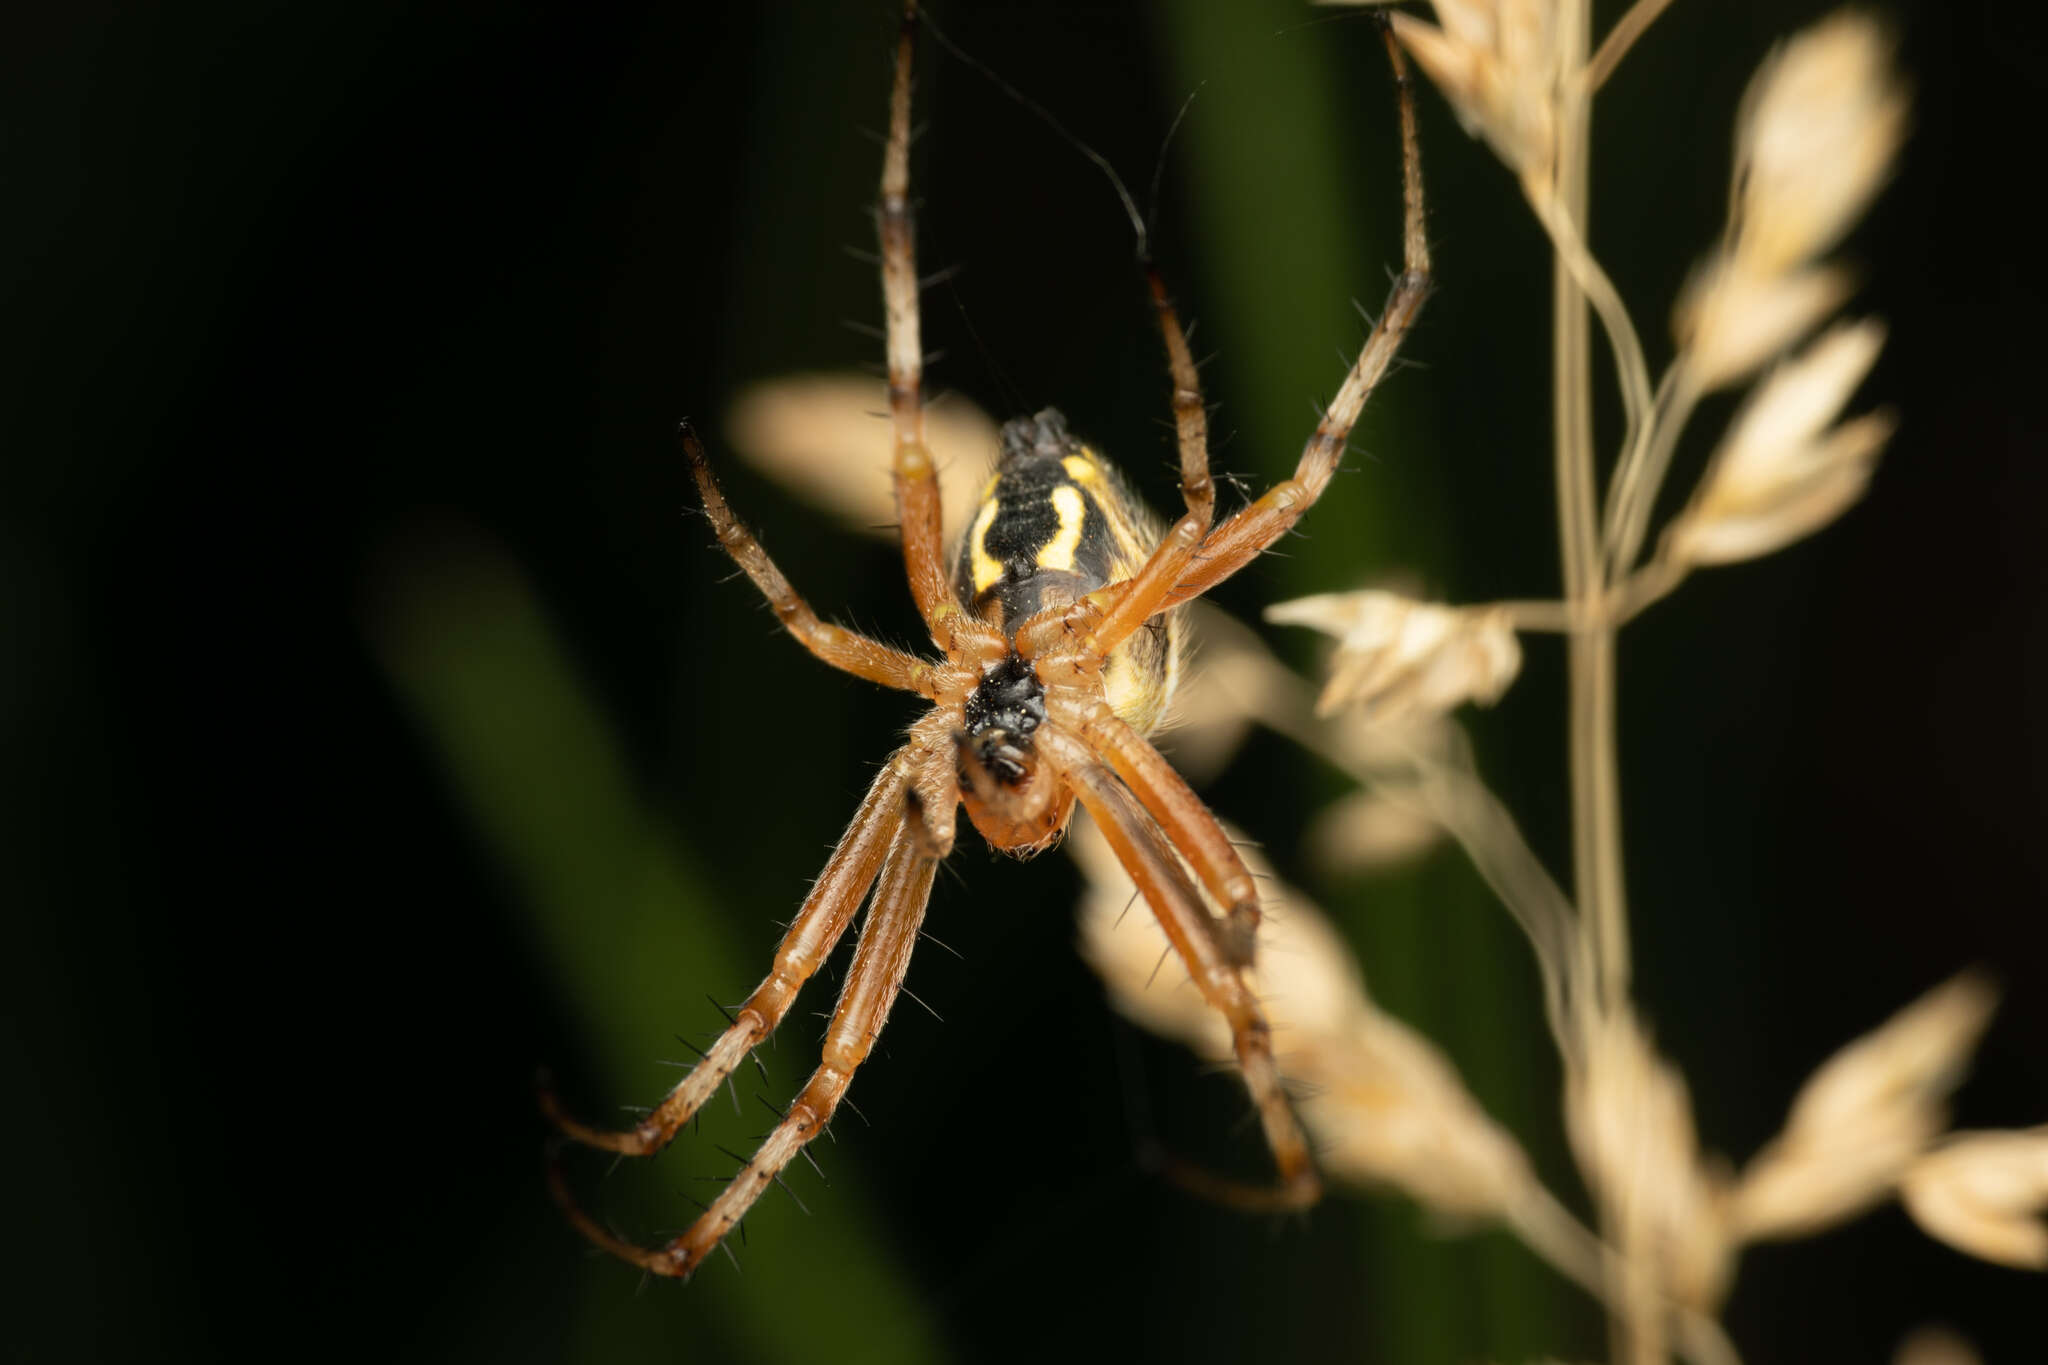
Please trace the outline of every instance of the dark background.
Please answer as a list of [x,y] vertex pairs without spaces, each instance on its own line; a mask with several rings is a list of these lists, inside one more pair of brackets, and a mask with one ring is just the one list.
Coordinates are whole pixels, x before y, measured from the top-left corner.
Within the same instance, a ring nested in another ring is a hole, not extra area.
[[[715,420],[744,381],[879,358],[841,319],[880,320],[865,250],[891,27],[887,8],[355,4],[49,7],[6,24],[7,362],[5,758],[13,783],[4,984],[14,1258],[3,1339],[17,1358],[594,1359],[1523,1359],[1604,1349],[1589,1306],[1502,1236],[1438,1227],[1398,1200],[1340,1195],[1299,1225],[1196,1206],[1135,1172],[1139,1126],[1223,1165],[1261,1161],[1233,1085],[1113,1021],[1070,947],[1075,875],[1062,858],[1017,867],[966,841],[940,887],[912,985],[946,1023],[906,1003],[853,1093],[864,1114],[792,1180],[814,1218],[771,1196],[740,1255],[679,1290],[586,1255],[545,1200],[530,1075],[545,1058],[587,1113],[660,1094],[676,1044],[748,988],[907,707],[805,660],[713,552],[674,452],[675,419]],[[1818,1061],[1963,964],[1984,964],[2008,993],[1955,1108],[1964,1127],[2048,1119],[2044,952],[2039,233],[2018,189],[2034,176],[2048,48],[2034,7],[1933,4],[1893,11],[1918,106],[1901,173],[1848,248],[1893,336],[1865,397],[1903,415],[1869,499],[1822,535],[1767,560],[1703,575],[1628,634],[1622,654],[1624,778],[1641,993],[1662,1045],[1688,1073],[1706,1145],[1746,1159]],[[1369,25],[1291,6],[948,6],[946,28],[1143,185],[1176,107],[1202,86],[1165,174],[1159,251],[1201,329],[1224,466],[1262,484],[1288,467],[1398,253],[1388,85]],[[1426,92],[1423,128],[1441,289],[1308,534],[1216,594],[1236,611],[1400,568],[1457,601],[1555,591],[1547,415],[1548,259],[1506,176]],[[1056,401],[1167,504],[1166,392],[1120,215],[1096,172],[979,77],[929,48],[920,95],[924,265],[963,268],[926,302],[939,383],[1001,414]],[[1209,793],[1355,936],[1377,996],[1432,1034],[1573,1201],[1528,955],[1454,853],[1376,882],[1322,878],[1301,861],[1301,826],[1341,783],[1278,741],[1256,740]],[[1663,18],[1600,101],[1593,236],[1661,364],[1670,298],[1720,221],[1734,102],[1771,41],[1820,8],[1690,1]],[[2043,1281],[1951,1253],[1889,1206],[1814,1241],[1750,1253],[1727,1315],[1749,1361],[1878,1360],[1916,1323],[1950,1321],[1997,1361],[2035,1358]],[[914,639],[896,556],[726,460],[729,491],[822,612]],[[1565,846],[1560,651],[1539,641],[1510,699],[1475,722],[1487,770],[1556,866]],[[574,1168],[599,1209],[639,1236],[687,1221],[683,1197],[766,1124],[746,1094],[648,1173]],[[816,1026],[800,1012],[768,1059],[776,1101],[800,1081]],[[1726,406],[1705,412],[1673,485],[1694,474]],[[1268,633],[1304,669],[1311,641]]]

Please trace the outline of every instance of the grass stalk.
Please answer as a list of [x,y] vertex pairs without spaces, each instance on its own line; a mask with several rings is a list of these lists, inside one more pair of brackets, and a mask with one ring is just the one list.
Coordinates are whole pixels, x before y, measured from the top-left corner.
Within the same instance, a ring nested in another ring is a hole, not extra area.
[[[1614,627],[1602,612],[1607,586],[1596,508],[1589,297],[1568,247],[1584,240],[1588,213],[1590,169],[1590,95],[1585,87],[1571,80],[1560,93],[1550,194],[1533,196],[1553,240],[1553,400],[1557,489],[1565,597],[1584,627],[1568,637],[1570,775],[1573,813],[1574,879],[1595,989],[1578,1004],[1602,1013],[1623,1007],[1629,986],[1629,943],[1622,873],[1616,737]],[[1602,1208],[1603,1231],[1623,1260],[1622,1310],[1610,1316],[1613,1359],[1649,1365],[1665,1360],[1661,1308],[1638,1241],[1636,1221],[1610,1205]],[[1589,0],[1573,0],[1556,11],[1558,54],[1566,71],[1582,70],[1590,54]]]

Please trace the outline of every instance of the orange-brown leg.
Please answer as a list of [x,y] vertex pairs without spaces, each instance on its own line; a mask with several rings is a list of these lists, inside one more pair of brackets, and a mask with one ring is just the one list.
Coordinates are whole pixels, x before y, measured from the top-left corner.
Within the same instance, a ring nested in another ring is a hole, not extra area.
[[943,859],[951,852],[956,835],[960,792],[957,774],[955,734],[958,724],[958,712],[953,707],[937,706],[911,727],[911,747],[926,756],[917,764],[907,796],[912,831],[919,841],[921,851],[930,858]]
[[1118,593],[1104,597],[1105,615],[1080,639],[1081,650],[1101,659],[1159,609],[1200,547],[1214,520],[1215,490],[1209,464],[1205,399],[1186,336],[1159,271],[1148,263],[1146,278],[1169,361],[1185,513],[1169,530],[1143,566]]
[[1189,517],[1200,521],[1205,529],[1214,518],[1215,488],[1209,465],[1206,404],[1185,331],[1159,270],[1147,263],[1147,283],[1168,359],[1173,391],[1173,405],[1184,502]]
[[1041,755],[1057,769],[1087,809],[1146,900],[1205,999],[1224,1016],[1231,1029],[1237,1061],[1258,1113],[1281,1180],[1278,1187],[1250,1187],[1176,1164],[1169,1170],[1183,1185],[1218,1201],[1249,1208],[1304,1208],[1319,1200],[1322,1189],[1305,1136],[1288,1101],[1273,1054],[1270,1029],[1240,970],[1217,935],[1215,924],[1152,818],[1083,739],[1050,722],[1040,726],[1033,739]]
[[1132,578],[1093,593],[1072,608],[1047,612],[1025,623],[1017,635],[1018,649],[1027,657],[1077,636],[1079,650],[1099,661],[1156,613],[1174,591],[1191,559],[1199,552],[1214,518],[1215,488],[1209,465],[1205,400],[1186,336],[1160,273],[1148,263],[1147,281],[1169,362],[1185,510]]
[[829,665],[885,686],[929,695],[934,684],[932,664],[858,633],[820,620],[730,508],[716,482],[703,447],[694,430],[686,423],[680,433],[691,470],[721,545],[761,591],[783,624],[807,650]]
[[[1194,598],[1238,571],[1285,533],[1322,494],[1339,463],[1353,425],[1402,344],[1430,289],[1431,266],[1423,219],[1422,182],[1412,86],[1403,56],[1389,28],[1381,29],[1395,73],[1402,141],[1404,218],[1404,269],[1395,281],[1384,310],[1364,344],[1357,359],[1302,454],[1295,473],[1209,533],[1190,568],[1156,606],[1168,606]],[[1098,628],[1107,650],[1125,637]],[[1119,627],[1128,613],[1118,613]]]
[[906,0],[900,29],[877,217],[885,314],[886,356],[890,408],[894,432],[894,483],[901,540],[910,591],[937,645],[949,650],[959,632],[974,626],[953,597],[944,566],[942,518],[936,472],[926,441],[922,399],[922,348],[916,265],[914,212],[908,195],[911,97],[917,11],[915,0]]
[[1079,733],[1089,747],[1106,759],[1123,783],[1152,816],[1173,846],[1180,851],[1215,901],[1225,910],[1223,947],[1238,966],[1250,966],[1261,914],[1256,881],[1224,830],[1178,772],[1136,729],[1116,715],[1106,702],[1096,701],[1079,714],[1060,714],[1056,717]]
[[826,1035],[821,1065],[758,1150],[711,1205],[682,1236],[659,1248],[646,1248],[620,1239],[580,1209],[557,1174],[553,1186],[569,1217],[587,1237],[610,1252],[655,1274],[687,1277],[720,1242],[788,1164],[831,1118],[855,1071],[868,1054],[901,987],[927,905],[938,861],[923,854],[911,829],[899,825],[891,843],[845,985]]
[[[1388,28],[1381,28],[1395,75],[1403,148],[1404,270],[1396,280],[1385,309],[1301,457],[1295,474],[1212,530],[1213,486],[1207,469],[1206,430],[1198,382],[1182,331],[1155,271],[1149,279],[1168,347],[1188,513],[1170,529],[1145,565],[1129,580],[1097,591],[1060,614],[1045,613],[1019,630],[1019,647],[1028,657],[1078,639],[1083,652],[1102,660],[1160,610],[1194,598],[1239,570],[1287,531],[1322,494],[1339,463],[1353,425],[1402,343],[1429,290],[1430,262],[1423,222],[1422,184],[1412,88],[1404,59]],[[1196,490],[1209,504],[1197,510]]]
[[1016,649],[1027,659],[1057,649],[1076,648],[1099,663],[1114,647],[1156,613],[1180,581],[1214,521],[1215,492],[1207,445],[1206,407],[1197,370],[1182,326],[1159,271],[1148,263],[1147,282],[1169,362],[1185,510],[1132,578],[1108,585],[1071,604],[1049,609],[1022,623],[1015,636]]
[[778,1026],[801,988],[829,955],[853,917],[903,823],[907,794],[918,771],[915,745],[898,750],[876,780],[778,947],[770,973],[733,1016],[733,1022],[664,1101],[634,1128],[620,1131],[592,1127],[569,1116],[549,1089],[543,1087],[541,1102],[548,1119],[566,1136],[585,1145],[631,1155],[648,1155],[660,1151],[713,1094],[747,1055]]

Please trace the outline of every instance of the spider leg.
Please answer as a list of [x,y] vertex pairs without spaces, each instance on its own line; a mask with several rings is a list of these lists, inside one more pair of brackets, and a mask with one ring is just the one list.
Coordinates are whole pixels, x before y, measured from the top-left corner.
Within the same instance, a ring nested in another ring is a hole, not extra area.
[[1100,660],[1164,606],[1213,525],[1216,489],[1209,467],[1206,406],[1197,369],[1183,328],[1159,270],[1148,262],[1146,269],[1148,286],[1168,357],[1185,510],[1131,579],[1096,598],[1104,613],[1081,638],[1079,649]]
[[1405,267],[1394,283],[1387,305],[1300,458],[1294,474],[1212,529],[1213,485],[1207,466],[1206,431],[1199,382],[1182,330],[1156,270],[1147,275],[1168,350],[1188,512],[1168,532],[1139,571],[1128,580],[1097,590],[1057,615],[1049,611],[1023,625],[1018,634],[1019,650],[1029,657],[1078,637],[1080,651],[1100,661],[1159,611],[1194,598],[1238,571],[1290,529],[1322,494],[1340,462],[1350,431],[1401,345],[1429,291],[1431,268],[1423,217],[1423,193],[1412,83],[1390,27],[1381,27],[1394,72],[1402,137]]
[[936,707],[911,727],[912,748],[924,755],[916,765],[906,798],[912,832],[924,855],[940,861],[949,855],[955,841],[960,797],[954,754],[955,715],[947,708]]
[[688,424],[682,425],[681,436],[688,462],[721,545],[765,596],[781,622],[802,645],[825,663],[884,686],[931,695],[933,665],[854,631],[822,621],[795,590],[756,539],[731,510],[717,484],[700,440]]
[[[1241,569],[1293,526],[1322,493],[1340,462],[1351,430],[1370,395],[1385,374],[1429,292],[1432,268],[1424,226],[1422,181],[1412,85],[1404,59],[1389,27],[1382,25],[1382,34],[1394,69],[1402,140],[1404,218],[1404,269],[1395,280],[1385,308],[1300,458],[1296,472],[1209,533],[1188,571],[1157,606],[1168,606],[1194,598]],[[1104,645],[1110,649],[1124,637],[1116,636]]]
[[1228,836],[1186,781],[1138,730],[1117,715],[1104,701],[1096,700],[1077,715],[1061,714],[1060,720],[1078,733],[1088,747],[1105,759],[1130,792],[1158,824],[1170,843],[1181,853],[1217,904],[1225,908],[1223,945],[1233,964],[1249,966],[1261,915],[1257,883]]
[[917,0],[906,0],[900,28],[877,216],[884,304],[889,402],[894,432],[893,478],[903,554],[911,593],[936,645],[948,651],[960,632],[978,627],[954,599],[944,564],[941,504],[934,463],[926,443],[922,395],[922,348],[916,261],[914,210],[909,197],[909,163],[911,96],[917,17]]
[[1218,936],[1215,923],[1150,814],[1097,757],[1089,742],[1050,721],[1039,726],[1033,741],[1077,795],[1144,896],[1201,994],[1229,1023],[1238,1065],[1254,1101],[1281,1180],[1278,1187],[1252,1187],[1171,1162],[1168,1174],[1197,1193],[1241,1208],[1298,1209],[1314,1204],[1323,1193],[1307,1141],[1288,1101],[1273,1054],[1270,1028],[1236,962]]
[[1146,269],[1148,287],[1167,354],[1173,389],[1173,403],[1184,502],[1189,518],[1200,521],[1205,531],[1213,519],[1215,489],[1209,466],[1207,439],[1207,411],[1197,368],[1190,349],[1187,336],[1159,270],[1148,262]]
[[1185,331],[1160,273],[1148,260],[1146,267],[1147,283],[1169,362],[1185,512],[1168,530],[1136,573],[1069,604],[1048,608],[1019,625],[1014,644],[1021,656],[1032,659],[1051,651],[1075,649],[1099,662],[1155,614],[1175,591],[1188,564],[1199,551],[1214,519],[1215,488],[1209,465],[1206,403]]
[[634,1128],[621,1131],[595,1128],[569,1116],[544,1082],[540,1098],[544,1114],[563,1135],[583,1145],[630,1155],[650,1155],[661,1150],[724,1082],[745,1057],[778,1026],[801,988],[829,955],[853,917],[904,822],[906,796],[917,773],[916,744],[898,750],[875,781],[778,947],[768,976],[734,1014],[731,1025],[665,1099]]
[[616,1237],[575,1203],[558,1173],[551,1185],[571,1220],[588,1238],[608,1251],[655,1274],[686,1277],[712,1252],[792,1159],[829,1121],[860,1063],[866,1058],[902,985],[929,898],[938,861],[921,853],[918,838],[898,821],[843,991],[826,1034],[821,1064],[760,1147],[701,1216],[682,1235],[660,1248],[645,1248]]
[[1185,569],[1201,548],[1213,522],[1216,489],[1209,467],[1206,410],[1198,373],[1181,322],[1157,268],[1146,263],[1147,282],[1169,360],[1185,512],[1166,533],[1132,577],[1108,585],[1067,606],[1050,608],[1021,624],[1014,639],[1018,652],[1027,658],[1070,646],[1099,662],[1161,609],[1178,587]]

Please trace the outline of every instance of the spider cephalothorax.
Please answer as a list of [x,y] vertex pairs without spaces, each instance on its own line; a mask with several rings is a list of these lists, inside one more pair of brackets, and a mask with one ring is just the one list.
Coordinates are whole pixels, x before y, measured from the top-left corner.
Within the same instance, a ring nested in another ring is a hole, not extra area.
[[553,1191],[576,1226],[596,1244],[659,1275],[689,1275],[832,1116],[900,990],[940,860],[952,850],[960,807],[993,847],[1026,856],[1053,843],[1079,803],[1097,822],[1205,998],[1225,1019],[1281,1179],[1277,1189],[1254,1190],[1182,1170],[1184,1183],[1236,1202],[1299,1208],[1318,1198],[1321,1186],[1274,1061],[1268,1026],[1244,978],[1260,910],[1255,882],[1220,825],[1145,736],[1160,722],[1181,663],[1176,608],[1236,572],[1295,524],[1331,480],[1352,426],[1427,294],[1428,268],[1412,104],[1398,50],[1387,40],[1399,87],[1404,170],[1405,262],[1385,309],[1289,477],[1218,525],[1200,381],[1176,312],[1156,270],[1146,272],[1172,380],[1184,515],[1164,529],[1052,409],[1004,427],[996,466],[947,575],[935,471],[924,438],[921,347],[908,167],[916,4],[908,0],[900,33],[879,211],[896,502],[909,587],[939,657],[918,657],[818,619],[724,502],[695,433],[684,427],[684,450],[718,538],[802,645],[826,663],[931,703],[878,776],[776,950],[773,967],[700,1062],[640,1124],[620,1132],[579,1123],[544,1092],[545,1111],[567,1139],[633,1156],[660,1151],[779,1022],[866,902],[869,910],[813,1075],[754,1154],[689,1230],[657,1249],[628,1243],[582,1211],[555,1165]]
[[1014,787],[1026,777],[1032,736],[1046,717],[1044,685],[1029,662],[1014,654],[989,668],[964,705],[965,730],[960,738],[964,763],[970,756],[1000,784]]
[[1047,717],[1046,688],[1032,662],[1014,653],[986,667],[978,684],[961,705],[965,728],[955,734],[958,756],[956,775],[961,802],[975,826],[994,848],[1021,856],[1034,855],[1055,841],[1072,813],[1072,796],[1038,760],[1034,737]]

